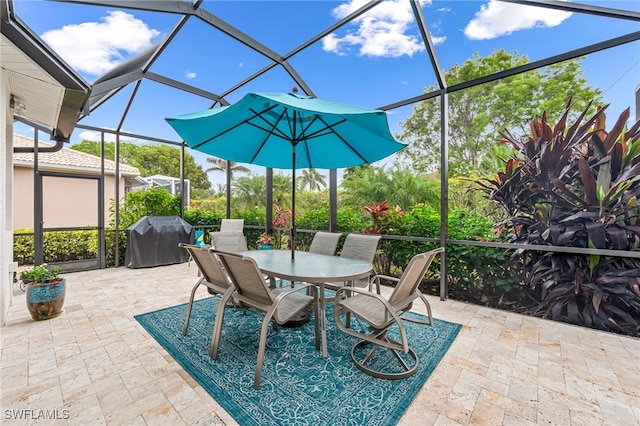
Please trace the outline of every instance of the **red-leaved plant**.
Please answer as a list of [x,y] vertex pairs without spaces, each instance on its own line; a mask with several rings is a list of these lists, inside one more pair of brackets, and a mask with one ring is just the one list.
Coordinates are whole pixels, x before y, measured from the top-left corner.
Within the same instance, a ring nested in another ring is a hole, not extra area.
[[[555,127],[548,123],[546,113],[531,122],[531,135],[517,137],[508,131],[503,134],[505,143],[511,144],[519,153],[505,161],[505,169],[481,183],[490,199],[500,204],[508,212],[508,220],[498,225],[507,231],[509,241],[521,244],[636,251],[640,249],[640,209],[638,203],[640,192],[640,121],[624,130],[631,111],[625,109],[609,132],[605,128],[605,106],[587,119],[588,106],[572,125],[567,125],[570,103]],[[640,335],[640,258],[524,250],[516,250],[513,257],[520,261],[529,285],[539,297],[538,313],[553,319],[636,335]]]

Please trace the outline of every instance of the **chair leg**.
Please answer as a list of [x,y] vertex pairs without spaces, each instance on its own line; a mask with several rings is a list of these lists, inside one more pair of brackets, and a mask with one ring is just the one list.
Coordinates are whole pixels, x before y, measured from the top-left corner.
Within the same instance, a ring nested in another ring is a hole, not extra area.
[[433,317],[431,308],[430,304],[424,295],[420,294],[420,298],[423,302],[425,305],[427,309],[429,320],[429,325],[432,326],[433,326]]
[[200,279],[193,288],[191,292],[190,299],[187,310],[185,322],[182,332],[183,336],[187,334],[190,317],[193,305],[193,303],[196,291],[203,279]]
[[[313,304],[312,308],[314,319],[315,344],[316,349],[321,350],[320,335],[321,332],[320,327],[320,321],[319,317],[318,300],[316,293],[316,298]],[[322,342],[325,343],[327,342]]]
[[266,346],[266,340],[268,332],[269,324],[271,322],[271,318],[269,316],[265,316],[262,326],[261,331],[258,353],[257,357],[256,370],[254,384],[254,389],[259,391],[261,376],[262,368],[264,360],[264,354]]
[[213,331],[209,354],[214,360],[217,359],[217,354],[221,337],[221,334],[225,310],[226,305],[228,301],[231,297],[233,293],[233,289],[231,287],[223,296],[219,303],[214,323],[214,329]]
[[[406,354],[406,358],[401,357],[402,350],[381,347],[372,342],[361,340],[352,347],[351,356],[357,368],[366,373],[375,377],[390,380],[396,380],[406,378],[412,375],[416,372],[419,365],[419,360],[416,353],[410,348]],[[368,365],[374,354],[379,350],[384,350],[391,351],[393,357],[398,361],[397,365],[397,371],[381,371],[373,368]],[[361,356],[360,352],[366,352],[364,357]],[[368,351],[366,346],[372,346]]]

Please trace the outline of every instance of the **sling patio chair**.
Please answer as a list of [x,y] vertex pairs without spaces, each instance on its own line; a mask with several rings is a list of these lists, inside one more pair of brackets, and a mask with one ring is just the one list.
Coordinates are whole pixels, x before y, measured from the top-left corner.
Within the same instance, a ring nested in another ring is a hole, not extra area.
[[242,233],[243,235],[244,229],[244,219],[222,219],[219,231],[213,231],[209,232],[213,246],[213,234],[221,232],[225,232]]
[[[314,236],[308,251],[310,253],[327,255],[331,256],[335,255],[338,243],[342,235],[341,233],[335,233],[322,231],[318,231]],[[291,285],[293,287],[295,283],[292,282]]]
[[[357,367],[364,372],[379,378],[390,379],[400,379],[408,377],[415,373],[419,363],[417,355],[409,346],[403,320],[426,325],[433,325],[432,311],[427,299],[419,290],[420,283],[436,255],[445,251],[443,247],[413,256],[400,278],[381,276],[373,276],[373,281],[380,278],[390,279],[398,282],[389,298],[385,298],[378,293],[359,288],[347,287],[337,290],[334,300],[334,313],[336,325],[340,331],[360,339],[352,348],[351,356]],[[415,316],[404,315],[412,308],[415,299],[421,299],[428,311],[428,320],[422,320]],[[360,327],[350,327],[348,323],[349,315],[353,315]],[[347,316],[345,323],[340,319],[343,315]],[[394,338],[388,334],[393,329]],[[348,291],[351,297],[344,297]],[[387,350],[379,352],[383,348]],[[389,352],[394,356],[389,356]]]
[[[178,245],[186,250],[198,268],[200,277],[192,289],[188,306],[185,322],[182,333],[183,335],[187,334],[191,312],[196,291],[200,285],[206,286],[210,294],[223,296],[228,291],[230,295],[234,290],[226,274],[221,268],[218,260],[213,257],[213,253],[209,249],[191,244],[181,243]],[[224,309],[225,304],[220,304],[218,310]]]
[[243,233],[244,229],[244,219],[222,219],[220,228],[220,232],[239,232]]
[[339,233],[336,233],[320,231],[314,235],[309,250],[310,253],[323,254],[333,256],[335,254],[339,240],[343,234]]
[[[225,293],[222,303],[226,303],[231,297],[242,305],[244,309],[252,308],[265,313],[261,328],[254,384],[254,389],[259,389],[269,324],[273,321],[274,330],[286,323],[300,313],[312,308],[315,321],[315,349],[320,349],[320,334],[318,316],[318,300],[316,287],[312,284],[303,284],[291,289],[270,289],[257,264],[252,258],[242,256],[235,253],[230,253],[214,250],[226,271],[235,289],[234,293]],[[224,311],[221,315],[216,316],[210,351],[211,358],[216,359],[222,331]],[[300,290],[309,290],[311,295],[303,294]]]
[[211,232],[211,246],[216,250],[227,252],[239,253],[248,250],[246,238],[242,232],[234,231],[228,232]]
[[[361,260],[373,263],[378,246],[381,237],[378,235],[358,234],[350,233],[346,237],[340,256],[345,258],[352,259]],[[363,287],[368,286],[370,290],[371,288],[369,279],[364,278],[353,283],[354,286]],[[345,285],[345,283],[325,283],[325,288],[333,290],[337,290]]]

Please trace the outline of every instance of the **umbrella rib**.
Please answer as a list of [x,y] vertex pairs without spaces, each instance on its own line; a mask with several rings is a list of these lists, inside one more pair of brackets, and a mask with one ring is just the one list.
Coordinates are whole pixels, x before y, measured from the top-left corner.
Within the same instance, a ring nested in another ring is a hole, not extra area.
[[254,114],[254,116],[246,119],[227,129],[222,132],[211,137],[191,147],[192,148],[197,150],[198,148],[214,139],[223,135],[231,131],[245,123],[251,124],[249,121],[256,117],[261,117],[261,115],[276,107],[276,105],[272,105],[263,111],[259,113],[252,109],[251,110]]
[[[250,163],[253,163],[266,143],[269,138],[273,133],[274,128],[278,131],[277,126],[285,114],[286,109],[278,118],[274,124],[270,123],[260,115],[259,117],[265,121],[265,122],[271,126],[271,130],[265,129],[267,132],[266,136],[260,144],[258,148],[251,159]],[[256,127],[260,127],[256,125]],[[254,123],[248,123],[253,124]]]
[[318,118],[318,115],[314,115],[313,119],[309,122],[307,126],[302,130],[301,135],[301,140],[304,144],[307,163],[311,169],[315,166],[312,163],[311,157],[309,151],[309,146],[307,142],[308,138],[313,138],[317,133],[325,131],[327,129],[321,129],[315,132],[308,136],[306,132]]
[[[299,142],[297,138],[296,131],[297,124],[296,120],[297,118],[301,120],[302,120],[301,116],[297,114],[297,110],[293,110],[293,120],[288,119],[289,128],[291,136],[292,136],[291,141],[292,145],[294,145],[294,146]],[[285,108],[285,113],[287,113],[287,118],[289,118],[288,110],[289,109]],[[304,134],[304,131],[301,133]]]
[[[264,113],[258,113],[251,109],[250,110],[256,114],[253,118],[259,118],[267,124],[267,127],[263,127],[256,123],[251,122],[247,120],[247,124],[248,124],[266,132],[270,135],[278,136],[290,142],[292,140],[287,136],[288,135],[281,130],[276,127],[282,119],[287,110],[285,110],[279,117],[275,124],[270,122],[262,115]],[[270,109],[263,111],[266,112],[272,108],[268,108]],[[273,132],[276,130],[277,134]]]
[[362,155],[337,132],[335,131],[333,127],[347,120],[343,118],[343,120],[332,125],[330,125],[324,121],[320,116],[318,119],[325,124],[326,128],[325,130],[328,130],[336,135],[348,148],[364,162],[369,163]]
[[[304,135],[304,139],[311,139],[317,137],[324,136],[325,134],[332,133],[337,134],[333,128],[334,127],[347,121],[344,117],[343,119],[331,125],[327,124],[323,119],[316,115],[314,120],[307,127],[307,128],[311,126],[316,120],[320,120],[324,124],[324,128],[319,129],[308,135]],[[327,132],[329,133],[322,133]]]

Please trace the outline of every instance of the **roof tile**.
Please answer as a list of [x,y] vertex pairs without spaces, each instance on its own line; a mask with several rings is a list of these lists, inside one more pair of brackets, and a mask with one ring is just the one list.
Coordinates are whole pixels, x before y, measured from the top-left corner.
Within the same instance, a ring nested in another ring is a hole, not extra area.
[[[100,157],[63,147],[60,151],[51,153],[39,153],[38,160],[40,166],[48,165],[57,168],[69,167],[71,169],[75,169],[79,168],[87,170],[100,171]],[[14,136],[14,146],[19,147],[34,147],[34,139],[16,134]],[[33,153],[13,153],[14,163],[29,163],[34,164]],[[139,169],[126,164],[120,163],[120,173],[123,175],[136,176],[140,175]],[[105,171],[109,171],[115,174],[115,161],[105,159],[104,163]],[[48,147],[53,146],[53,144],[41,141],[39,141],[39,147]]]

